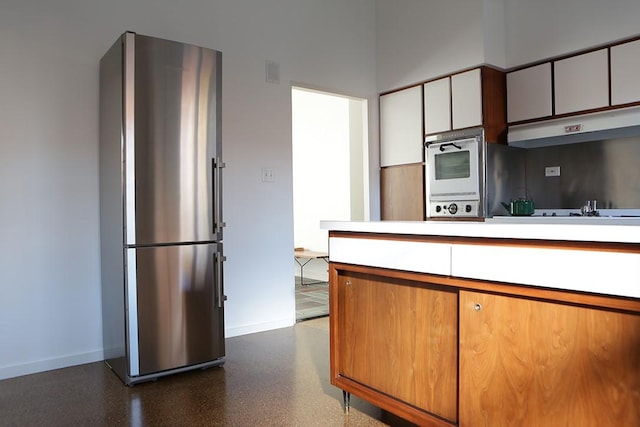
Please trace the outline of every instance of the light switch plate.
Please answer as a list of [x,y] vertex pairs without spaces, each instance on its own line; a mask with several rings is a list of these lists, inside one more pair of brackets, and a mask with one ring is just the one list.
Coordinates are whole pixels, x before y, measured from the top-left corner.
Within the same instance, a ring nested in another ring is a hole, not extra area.
[[262,168],[261,171],[261,181],[264,182],[273,182],[274,180],[274,173],[272,168]]
[[560,166],[554,166],[550,167],[545,167],[545,177],[558,176],[560,176]]

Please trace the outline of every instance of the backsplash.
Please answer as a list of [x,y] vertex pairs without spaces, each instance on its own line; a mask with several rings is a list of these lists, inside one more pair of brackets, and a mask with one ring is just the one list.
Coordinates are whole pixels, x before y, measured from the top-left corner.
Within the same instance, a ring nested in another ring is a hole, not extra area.
[[[526,153],[526,179],[527,197],[533,199],[537,209],[578,209],[585,204],[585,200],[597,200],[599,209],[640,209],[640,136],[631,137],[530,149]],[[545,167],[560,166],[560,176],[545,177]]]

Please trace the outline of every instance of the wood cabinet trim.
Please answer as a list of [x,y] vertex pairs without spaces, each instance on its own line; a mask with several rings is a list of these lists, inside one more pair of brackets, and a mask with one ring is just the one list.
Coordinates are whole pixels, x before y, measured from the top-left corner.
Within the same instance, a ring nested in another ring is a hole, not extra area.
[[402,91],[408,89],[414,88],[422,85],[422,83],[415,83],[417,84],[412,84],[396,88],[388,91],[382,92],[378,94],[378,98],[387,95]]
[[640,101],[636,101],[628,103],[622,104],[585,110],[569,113],[555,114],[555,94],[552,94],[554,98],[554,102],[553,106],[554,114],[550,116],[539,118],[510,122],[509,121],[508,126],[525,125],[523,124],[538,123],[553,120],[571,117],[582,116],[582,115],[622,109],[636,106],[640,106]]
[[460,290],[472,290],[550,302],[562,303],[602,309],[640,314],[640,300],[632,298],[611,296],[523,285],[487,281],[483,280],[454,277],[387,269],[382,268],[330,262],[330,271],[336,274],[335,279],[337,279],[337,271],[345,271],[376,274],[380,276],[424,283],[428,286],[438,285],[445,288],[441,289],[456,292]]
[[406,420],[421,426],[430,427],[451,427],[456,425],[441,419],[434,415],[392,398],[386,398],[375,390],[360,383],[338,375],[332,378],[331,384],[347,392],[354,394],[384,410],[388,411]]
[[506,73],[487,67],[481,67],[482,115],[483,126],[485,130],[485,140],[489,142],[506,144],[507,139],[507,123],[506,106]]

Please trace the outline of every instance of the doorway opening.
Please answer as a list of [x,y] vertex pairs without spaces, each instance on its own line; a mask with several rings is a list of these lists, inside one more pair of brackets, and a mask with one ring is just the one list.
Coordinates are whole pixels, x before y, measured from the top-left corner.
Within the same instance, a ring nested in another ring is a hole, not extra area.
[[369,165],[367,100],[295,86],[292,89],[292,154],[294,226],[294,243],[296,250],[294,279],[296,284],[296,320],[303,320],[328,314],[328,259],[322,255],[328,253],[328,231],[320,229],[320,220],[369,220]]

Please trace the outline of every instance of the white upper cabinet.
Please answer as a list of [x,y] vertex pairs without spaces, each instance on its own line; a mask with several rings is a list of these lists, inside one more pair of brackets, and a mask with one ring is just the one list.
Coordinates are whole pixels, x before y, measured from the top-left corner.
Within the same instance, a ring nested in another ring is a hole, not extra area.
[[514,122],[551,116],[553,112],[552,109],[552,78],[551,63],[548,62],[508,73],[506,78],[507,90],[507,118],[508,122]]
[[418,163],[423,162],[423,144],[422,121],[423,117],[422,106],[422,85],[419,85],[388,94],[380,95],[380,161],[382,167],[396,165]]
[[611,99],[612,105],[616,105],[640,101],[640,40],[634,41],[611,47],[610,53],[611,57]]
[[425,134],[432,134],[451,130],[451,82],[449,76],[444,78],[429,82],[424,84],[424,114]]
[[555,91],[555,114],[563,114],[609,106],[609,89],[608,52],[607,48],[595,51],[556,61],[554,65]]
[[459,129],[482,125],[482,89],[481,70],[479,68],[453,75],[451,79],[452,107],[453,121],[453,129]]

